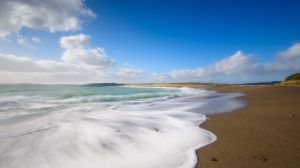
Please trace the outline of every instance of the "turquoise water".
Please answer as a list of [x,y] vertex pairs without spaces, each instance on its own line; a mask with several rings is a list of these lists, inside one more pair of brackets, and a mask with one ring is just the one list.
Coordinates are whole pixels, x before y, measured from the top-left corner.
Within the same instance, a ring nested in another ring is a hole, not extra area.
[[195,150],[216,140],[216,136],[206,130],[199,128],[199,124],[206,120],[206,114],[229,111],[241,107],[241,103],[236,100],[239,94],[222,94],[212,91],[188,88],[138,88],[118,86],[101,87],[72,85],[0,85],[0,168],[100,168],[193,168],[197,161]]
[[27,96],[44,96],[63,99],[67,98],[76,97],[100,96],[107,97],[112,97],[111,101],[118,100],[134,100],[160,97],[169,96],[180,92],[180,90],[176,89],[147,88],[137,88],[117,86],[108,86],[100,87],[92,86],[70,85],[41,85],[19,84],[14,85],[0,85],[0,95],[5,96],[14,96],[18,95]]

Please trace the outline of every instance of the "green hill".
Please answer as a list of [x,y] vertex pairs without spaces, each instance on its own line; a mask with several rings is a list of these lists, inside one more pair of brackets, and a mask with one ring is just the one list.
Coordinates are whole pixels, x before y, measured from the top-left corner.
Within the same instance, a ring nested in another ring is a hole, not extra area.
[[286,77],[285,81],[296,80],[300,80],[300,73],[297,73],[290,75],[287,77]]
[[281,85],[300,85],[300,73],[296,73],[291,75],[288,76],[288,78],[287,76],[283,82],[281,82]]

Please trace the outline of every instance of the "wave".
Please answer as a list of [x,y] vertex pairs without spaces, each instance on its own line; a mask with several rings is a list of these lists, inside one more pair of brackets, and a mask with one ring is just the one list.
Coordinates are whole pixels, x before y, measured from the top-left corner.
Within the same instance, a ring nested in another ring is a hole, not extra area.
[[[212,91],[187,88],[175,89],[141,90],[130,90],[131,94],[127,94],[128,90],[124,87],[123,94],[117,95],[112,91],[103,95],[77,96],[65,98],[41,95],[0,95],[0,102],[6,107],[12,106],[16,108],[0,108],[0,167],[13,168],[81,168],[85,167],[94,168],[155,168],[159,167],[166,168],[192,168],[196,162],[195,150],[216,140],[215,135],[197,126],[207,119],[205,114],[215,112],[222,112],[241,107],[242,103],[236,99],[241,94],[222,94]],[[229,105],[215,111],[215,102]],[[10,101],[16,104],[5,104]]]

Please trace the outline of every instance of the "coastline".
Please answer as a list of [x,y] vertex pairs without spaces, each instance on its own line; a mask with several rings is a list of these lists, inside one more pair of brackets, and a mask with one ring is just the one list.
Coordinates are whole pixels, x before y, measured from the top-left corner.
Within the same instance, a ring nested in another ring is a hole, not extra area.
[[275,167],[295,168],[300,166],[300,109],[300,87],[290,86],[248,86],[230,85],[226,86],[218,86],[205,88],[223,92],[241,92],[247,94],[240,98],[246,102],[247,106],[232,112],[207,116],[211,119],[201,124],[201,127],[214,133],[219,138],[215,142],[197,150],[198,161],[197,168],[213,168],[222,167],[231,168],[250,167],[248,168],[256,167],[277,168]]

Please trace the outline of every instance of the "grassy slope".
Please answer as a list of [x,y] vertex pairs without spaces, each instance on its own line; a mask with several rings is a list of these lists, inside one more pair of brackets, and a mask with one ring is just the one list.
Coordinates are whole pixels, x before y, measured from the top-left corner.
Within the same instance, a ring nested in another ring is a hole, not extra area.
[[279,84],[281,85],[300,85],[300,80],[287,80],[289,81],[284,81]]
[[287,76],[285,80],[280,83],[280,85],[300,85],[300,73],[296,73],[291,75],[288,76],[288,78]]

